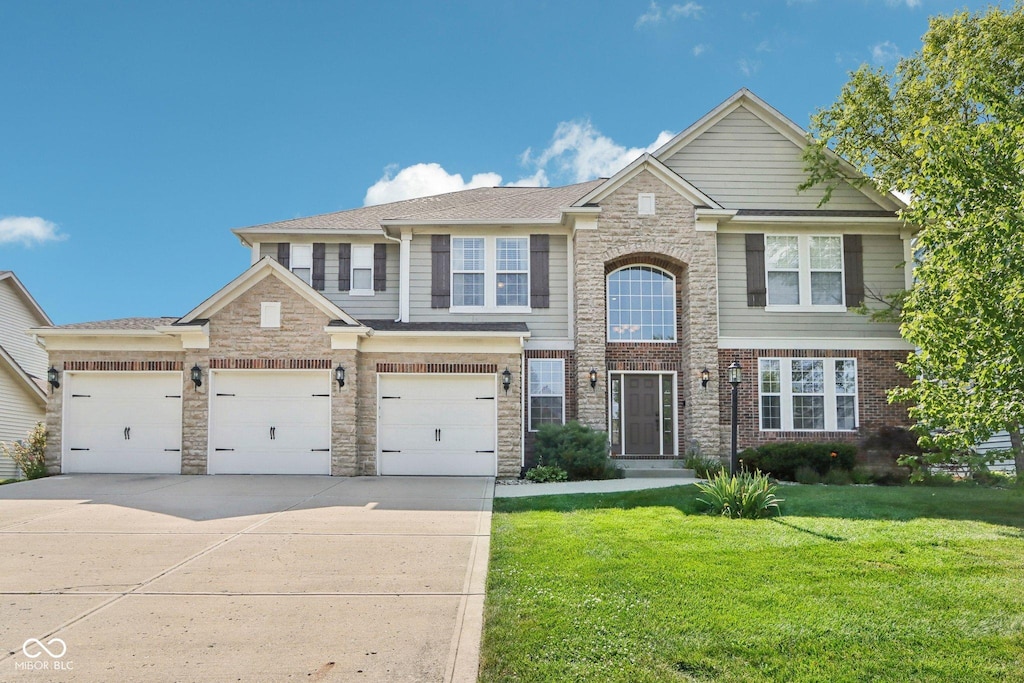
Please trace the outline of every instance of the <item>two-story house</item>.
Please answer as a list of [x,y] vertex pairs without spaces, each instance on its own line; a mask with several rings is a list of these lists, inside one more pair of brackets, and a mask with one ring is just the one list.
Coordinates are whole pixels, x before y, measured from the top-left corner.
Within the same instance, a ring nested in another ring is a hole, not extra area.
[[615,457],[672,458],[697,443],[705,454],[725,454],[730,427],[728,365],[741,363],[740,446],[781,439],[854,440],[867,429],[906,422],[905,410],[887,405],[885,391],[902,380],[895,366],[910,351],[894,326],[875,323],[851,310],[870,296],[906,287],[910,232],[898,217],[899,200],[860,184],[843,184],[821,208],[819,191],[799,192],[805,132],[750,92],[742,89],[655,152],[639,158],[610,178],[557,188],[482,188],[234,230],[251,255],[251,267],[181,318],[137,318],[39,329],[62,382],[47,406],[53,470],[117,472],[516,475],[530,456],[532,435],[541,424],[575,419],[608,432]]
[[[45,351],[37,345],[28,333],[29,328],[52,325],[50,319],[13,272],[0,270],[0,442],[8,444],[25,439],[33,428],[44,419],[46,403],[45,381],[47,357]],[[20,473],[15,463],[0,452],[0,480],[17,477]]]

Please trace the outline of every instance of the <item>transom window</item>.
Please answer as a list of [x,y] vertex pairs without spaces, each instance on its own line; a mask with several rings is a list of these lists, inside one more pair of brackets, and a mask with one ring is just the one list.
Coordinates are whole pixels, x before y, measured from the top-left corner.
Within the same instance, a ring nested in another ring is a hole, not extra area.
[[529,359],[529,431],[536,431],[542,424],[564,424],[564,359]]
[[529,237],[453,237],[451,243],[451,267],[452,271],[451,302],[452,308],[496,309],[529,308]]
[[763,358],[759,362],[760,424],[763,431],[849,431],[857,428],[857,390],[856,359]]
[[675,293],[675,278],[663,270],[650,266],[630,266],[611,273],[607,279],[608,301],[608,341],[676,341]]
[[791,235],[765,235],[765,264],[768,307],[825,306],[840,308],[844,306],[843,273],[843,245],[841,236]]

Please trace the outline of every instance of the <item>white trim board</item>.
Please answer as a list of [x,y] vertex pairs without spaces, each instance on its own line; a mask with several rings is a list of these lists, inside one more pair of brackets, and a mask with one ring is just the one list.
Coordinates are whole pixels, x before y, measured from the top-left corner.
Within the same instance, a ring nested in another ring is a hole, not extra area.
[[888,350],[913,351],[914,347],[902,339],[886,338],[757,338],[735,337],[720,337],[718,341],[718,349],[770,349],[819,350]]

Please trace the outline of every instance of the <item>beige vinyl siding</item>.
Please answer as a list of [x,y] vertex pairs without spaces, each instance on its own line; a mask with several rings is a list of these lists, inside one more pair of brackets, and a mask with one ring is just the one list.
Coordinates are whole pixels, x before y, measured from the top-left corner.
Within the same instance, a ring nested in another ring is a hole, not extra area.
[[27,329],[46,325],[45,321],[38,319],[19,295],[9,280],[2,280],[0,284],[0,344],[26,372],[40,378],[44,377],[48,366],[48,359],[46,351],[36,343],[32,336],[26,333]]
[[[0,368],[0,442],[11,443],[18,440],[23,440],[37,423],[44,420],[44,410],[18,377],[12,376],[5,366]],[[0,452],[0,479],[18,477],[18,471],[14,463]]]
[[[411,243],[410,322],[525,322],[531,332],[531,339],[566,339],[568,335],[568,301],[567,242],[565,235],[550,235],[549,252],[549,280],[550,308],[536,308],[530,313],[511,314],[507,313],[470,314],[452,313],[447,309],[431,309],[431,235],[416,235]],[[466,232],[461,234],[470,235],[474,233]]]
[[[750,338],[899,338],[898,325],[870,322],[870,317],[851,312],[826,313],[810,312],[789,313],[767,312],[761,307],[747,307],[745,242],[743,234],[718,234],[719,295],[719,314],[720,336]],[[904,278],[902,241],[895,235],[863,235],[864,287],[874,293],[886,293],[903,289],[905,282]],[[869,307],[877,307],[868,294],[867,303]]]
[[[387,270],[386,291],[376,292],[372,295],[352,296],[346,292],[338,292],[338,243],[325,243],[325,296],[347,313],[357,319],[397,319],[399,315],[399,245],[395,243],[387,243]],[[260,256],[277,257],[277,243],[260,243]],[[346,242],[353,245],[371,245],[375,243],[372,239],[358,237]]]
[[[667,160],[666,165],[726,208],[738,209],[747,208],[812,210],[817,208],[822,194],[817,188],[799,193],[795,189],[804,179],[802,149],[745,108],[739,107]],[[851,186],[844,184],[835,190],[826,208],[833,210],[878,210],[882,208]]]

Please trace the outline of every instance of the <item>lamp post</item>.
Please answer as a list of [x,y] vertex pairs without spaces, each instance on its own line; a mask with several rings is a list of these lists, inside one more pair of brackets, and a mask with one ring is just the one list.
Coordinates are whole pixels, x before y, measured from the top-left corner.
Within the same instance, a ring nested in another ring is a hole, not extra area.
[[738,409],[738,388],[742,380],[742,372],[740,364],[735,361],[728,368],[728,380],[731,386],[731,447],[730,470],[731,474],[735,475],[738,469],[737,452],[737,431]]

